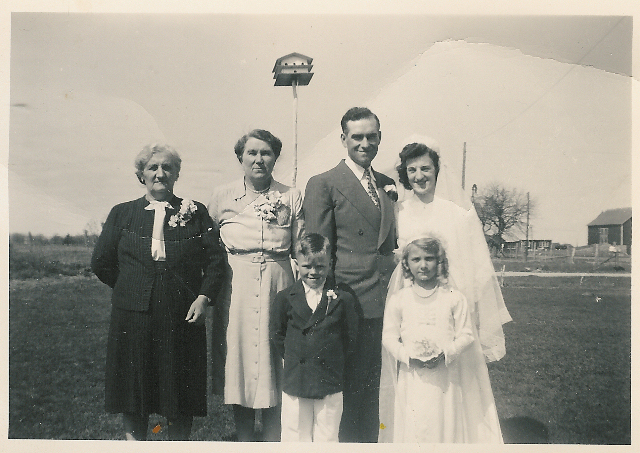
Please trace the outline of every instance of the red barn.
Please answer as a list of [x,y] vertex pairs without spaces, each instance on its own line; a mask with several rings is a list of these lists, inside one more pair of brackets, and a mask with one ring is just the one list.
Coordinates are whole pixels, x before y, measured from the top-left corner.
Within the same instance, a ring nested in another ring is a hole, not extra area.
[[627,253],[631,254],[632,232],[632,208],[625,208],[611,209],[603,212],[588,224],[588,244],[601,244],[605,243],[626,246]]

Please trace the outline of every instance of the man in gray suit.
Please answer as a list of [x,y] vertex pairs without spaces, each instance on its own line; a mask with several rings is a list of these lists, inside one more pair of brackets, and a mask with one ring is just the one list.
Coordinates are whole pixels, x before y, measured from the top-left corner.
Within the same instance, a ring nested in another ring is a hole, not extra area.
[[345,283],[352,288],[359,301],[364,317],[359,324],[355,361],[347,364],[345,379],[343,414],[340,429],[340,442],[377,442],[379,428],[378,401],[380,374],[382,321],[387,284],[394,267],[393,251],[396,245],[394,206],[397,196],[394,180],[372,169],[371,164],[377,153],[381,137],[379,118],[367,108],[355,107],[346,112],[341,121],[341,140],[349,156],[331,170],[311,178],[307,184],[303,206],[307,231],[321,234],[331,241],[334,277],[337,283]]

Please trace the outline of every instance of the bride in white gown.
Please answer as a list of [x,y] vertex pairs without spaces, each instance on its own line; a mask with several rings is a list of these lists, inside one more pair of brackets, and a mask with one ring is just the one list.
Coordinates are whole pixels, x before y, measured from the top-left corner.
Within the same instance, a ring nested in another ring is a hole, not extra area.
[[[437,147],[431,138],[412,136],[400,154],[401,162],[398,169],[400,183],[412,193],[399,205],[398,220],[399,250],[414,239],[421,237],[432,237],[441,240],[449,261],[449,284],[463,293],[468,303],[476,341],[464,351],[448,371],[455,374],[460,386],[447,391],[464,391],[464,407],[448,408],[435,408],[427,401],[407,407],[408,401],[394,398],[397,379],[397,361],[383,348],[380,400],[380,442],[439,442],[443,441],[472,443],[491,442],[503,442],[485,360],[496,361],[505,355],[505,346],[502,325],[510,320],[493,267],[480,222],[475,211],[461,189],[449,175],[437,152]],[[404,427],[394,423],[394,412],[411,410],[418,417],[420,411],[435,411],[455,411],[459,417],[456,433],[443,433],[436,439],[416,439],[404,438]],[[399,265],[391,278],[388,297],[408,284]]]

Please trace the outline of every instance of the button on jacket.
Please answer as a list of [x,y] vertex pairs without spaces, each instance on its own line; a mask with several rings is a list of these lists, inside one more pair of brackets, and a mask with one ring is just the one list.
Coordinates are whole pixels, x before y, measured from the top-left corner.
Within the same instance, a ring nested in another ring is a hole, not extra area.
[[326,290],[332,287],[325,285],[321,300],[313,313],[307,302],[303,283],[299,280],[293,285],[277,294],[271,318],[271,336],[274,347],[279,357],[284,358],[284,378],[283,391],[289,395],[304,398],[318,399],[343,390],[345,365],[357,336],[358,314],[354,297],[341,286],[334,290],[337,298],[329,300]]

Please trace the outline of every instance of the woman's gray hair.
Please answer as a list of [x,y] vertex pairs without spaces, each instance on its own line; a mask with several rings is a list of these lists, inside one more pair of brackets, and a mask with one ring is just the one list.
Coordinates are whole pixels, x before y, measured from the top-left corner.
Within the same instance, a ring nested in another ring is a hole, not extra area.
[[168,145],[153,144],[149,145],[146,145],[138,154],[135,159],[134,163],[136,170],[136,174],[139,179],[142,177],[143,170],[154,154],[165,153],[165,152],[171,156],[172,162],[176,168],[178,175],[181,167],[181,159],[177,151],[172,147]]

